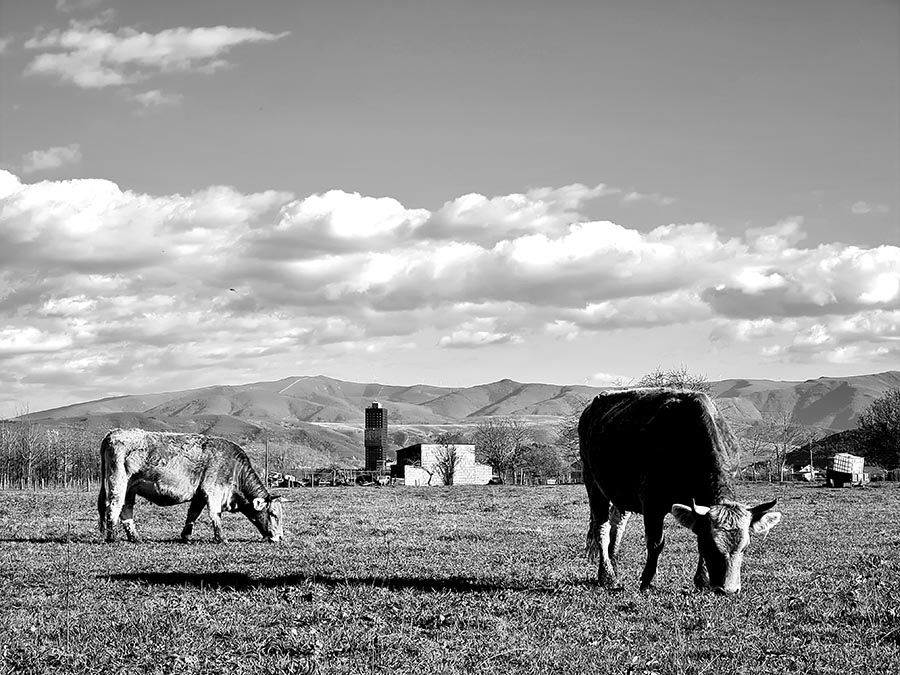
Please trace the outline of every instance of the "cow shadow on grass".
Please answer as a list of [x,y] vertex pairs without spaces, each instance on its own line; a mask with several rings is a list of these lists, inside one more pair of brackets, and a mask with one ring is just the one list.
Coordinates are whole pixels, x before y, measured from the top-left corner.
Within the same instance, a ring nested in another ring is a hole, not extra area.
[[17,536],[0,538],[0,544],[5,543],[36,544],[64,544],[87,543],[92,543],[96,541],[96,537],[87,535],[71,534],[72,535],[61,534],[63,535]]
[[578,585],[593,585],[590,581],[580,580],[557,582],[553,585],[544,585],[509,582],[501,582],[458,576],[443,578],[367,576],[336,576],[325,574],[295,574],[270,577],[253,577],[245,574],[229,572],[207,573],[167,572],[147,572],[143,573],[124,573],[104,575],[99,578],[114,581],[128,581],[150,586],[189,586],[204,589],[247,590],[313,584],[332,588],[341,586],[383,588],[394,591],[415,590],[426,592],[450,591],[455,593],[484,592],[511,590],[541,594],[552,594],[558,592],[560,588]]

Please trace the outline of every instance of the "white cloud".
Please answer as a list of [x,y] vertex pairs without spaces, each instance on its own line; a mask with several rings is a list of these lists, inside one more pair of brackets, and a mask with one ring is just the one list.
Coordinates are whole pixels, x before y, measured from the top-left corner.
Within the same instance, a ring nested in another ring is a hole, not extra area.
[[865,361],[887,364],[891,358],[900,358],[900,310],[869,310],[845,316],[830,316],[822,318],[778,319],[767,318],[758,320],[733,322],[718,320],[711,336],[712,340],[735,340],[761,343],[760,353],[765,356],[804,362],[819,361],[844,364]]
[[36,150],[26,153],[22,159],[23,173],[29,173],[53,169],[69,164],[79,163],[83,157],[78,143],[65,146],[56,146],[42,150]]
[[106,180],[86,179],[22,184],[11,173],[0,171],[0,260],[9,268],[20,265],[27,269],[47,264],[64,271],[138,269],[146,266],[168,268],[173,263],[200,267],[231,246],[246,232],[248,222],[275,209],[292,195],[275,191],[244,195],[228,187],[216,186],[186,196],[176,195],[157,197],[120,190],[116,184]]
[[717,313],[738,318],[749,318],[767,316],[809,316],[850,313],[867,309],[900,307],[900,247],[882,246],[870,249],[829,243],[813,249],[790,249],[760,257],[752,267],[739,264],[724,282],[704,291],[703,297]]
[[25,74],[53,76],[83,88],[102,88],[139,82],[154,74],[177,72],[213,72],[229,65],[224,58],[234,47],[245,44],[275,41],[287,36],[287,32],[275,34],[253,28],[221,26],[193,28],[182,27],[166,29],[156,33],[140,32],[127,26],[113,33],[99,28],[95,24],[72,22],[68,29],[44,31],[25,42],[25,49],[41,51],[27,66]]
[[[645,233],[607,221],[586,221],[578,205],[606,188],[539,189],[515,196],[450,200],[438,228],[434,212],[408,208],[390,197],[371,197],[335,190],[302,198],[275,190],[246,194],[222,185],[186,194],[149,195],[122,189],[111,181],[94,179],[24,182],[0,170],[0,349],[4,372],[25,373],[35,380],[116,388],[125,374],[134,387],[158,388],[181,372],[218,380],[255,376],[257,364],[275,361],[313,368],[323,359],[375,349],[386,355],[413,344],[421,348],[469,349],[544,341],[563,347],[605,331],[636,331],[685,323],[708,332],[720,351],[735,343],[777,359],[805,360],[827,353],[831,359],[886,362],[898,350],[900,247],[866,248],[833,244],[804,248],[798,220],[728,238],[710,224],[668,224]],[[479,223],[495,222],[498,232]]]
[[716,319],[710,336],[712,340],[737,341],[755,341],[766,338],[781,337],[789,333],[796,333],[799,325],[797,321],[785,319],[777,320],[767,317],[762,319],[742,320]]
[[63,12],[69,13],[77,11],[93,9],[102,4],[102,0],[56,0],[56,9]]
[[856,201],[851,207],[851,213],[858,215],[864,215],[872,213],[883,214],[887,213],[889,211],[889,207],[885,204],[875,203],[871,203],[864,201]]
[[762,253],[776,254],[794,246],[807,237],[802,230],[803,218],[799,217],[793,217],[778,222],[775,226],[760,228],[751,228],[746,231],[745,238],[753,249]]
[[601,184],[591,187],[580,184],[572,184],[558,189],[544,188],[533,189],[526,193],[492,197],[472,193],[447,202],[427,220],[417,232],[419,238],[436,239],[463,240],[483,244],[495,244],[504,239],[535,233],[553,234],[564,231],[569,225],[582,219],[578,211],[586,201],[617,193],[618,189]]
[[439,341],[439,346],[445,348],[461,348],[465,349],[485,347],[493,345],[512,343],[520,343],[523,341],[521,337],[513,334],[493,332],[486,330],[473,330],[461,329],[452,332],[450,335],[442,336]]
[[606,387],[620,387],[629,386],[634,380],[635,378],[603,372],[596,372],[591,377],[591,384],[595,386]]
[[55,352],[71,345],[71,340],[64,335],[54,334],[32,327],[0,327],[0,358],[18,355],[51,352]]
[[561,314],[569,319],[571,324],[581,329],[598,330],[609,330],[619,328],[676,324],[708,318],[711,314],[709,308],[696,293],[684,290],[669,293],[634,297],[592,303],[581,309],[562,312]]
[[133,94],[129,96],[130,100],[138,103],[146,109],[158,108],[178,104],[182,99],[181,94],[167,94],[157,89],[153,89]]
[[631,191],[623,194],[622,198],[622,202],[626,204],[631,204],[641,202],[649,202],[664,206],[668,206],[673,204],[677,201],[672,197],[661,195],[658,193],[644,193],[635,191]]
[[338,252],[369,250],[386,247],[409,238],[410,233],[429,217],[428,211],[421,209],[408,209],[392,198],[364,197],[357,193],[347,193],[340,190],[334,190],[321,194],[315,194],[300,200],[293,201],[283,206],[277,226],[270,230],[260,230],[254,240],[254,251],[262,256],[289,258],[305,258],[325,251]]
[[13,41],[13,37],[0,37],[0,54],[3,54],[9,46]]

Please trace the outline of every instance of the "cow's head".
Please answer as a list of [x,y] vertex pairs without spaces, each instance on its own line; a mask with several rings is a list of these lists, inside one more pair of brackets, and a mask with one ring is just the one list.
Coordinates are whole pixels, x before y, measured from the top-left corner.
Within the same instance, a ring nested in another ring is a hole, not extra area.
[[750,541],[750,534],[765,534],[781,521],[781,513],[773,511],[776,499],[751,508],[739,503],[728,501],[708,507],[696,505],[687,506],[679,504],[673,505],[671,512],[678,522],[690,529],[697,535],[699,552],[708,572],[709,585],[716,593],[733,594],[740,590],[741,582],[740,578],[743,553]]
[[284,520],[283,515],[282,496],[270,495],[266,497],[257,497],[252,500],[250,518],[265,538],[269,541],[278,543],[283,539]]

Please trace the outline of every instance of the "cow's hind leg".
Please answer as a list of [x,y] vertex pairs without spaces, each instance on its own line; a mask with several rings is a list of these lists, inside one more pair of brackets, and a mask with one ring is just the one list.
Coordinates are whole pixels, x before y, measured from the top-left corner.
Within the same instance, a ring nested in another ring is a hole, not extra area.
[[99,518],[99,529],[101,534],[106,533],[107,515],[107,501],[105,485],[105,478],[101,477],[100,488],[97,500],[97,506]]
[[615,504],[611,504],[609,512],[610,531],[608,551],[610,561],[617,577],[619,573],[618,557],[621,547],[628,521],[631,514],[618,508]]
[[139,539],[134,522],[134,509],[136,494],[133,488],[129,488],[126,493],[124,503],[121,512],[121,521],[128,540],[133,543],[139,542]]
[[664,547],[664,514],[644,513],[645,533],[647,552],[647,558],[644,570],[641,577],[641,590],[649,590],[656,575],[659,557]]
[[587,486],[591,515],[590,525],[587,535],[586,547],[590,560],[599,554],[597,580],[600,585],[612,588],[617,588],[619,583],[609,555],[610,543],[610,502],[602,493],[598,486],[589,481]]
[[206,497],[198,492],[190,502],[184,527],[181,533],[181,541],[187,544],[193,531],[194,524],[201,514],[203,509],[206,504]]

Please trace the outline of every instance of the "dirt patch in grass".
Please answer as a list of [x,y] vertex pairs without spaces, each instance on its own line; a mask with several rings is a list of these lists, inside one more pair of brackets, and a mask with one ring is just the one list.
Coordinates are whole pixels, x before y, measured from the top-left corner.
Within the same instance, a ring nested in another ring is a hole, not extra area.
[[509,673],[896,673],[900,656],[900,485],[841,490],[791,485],[743,486],[741,498],[756,503],[776,493],[785,519],[766,540],[755,540],[746,555],[741,596],[727,600],[692,590],[696,546],[690,534],[670,521],[656,591],[642,594],[636,589],[644,555],[641,518],[634,518],[624,544],[624,591],[611,594],[592,585],[595,571],[582,554],[588,511],[582,486],[300,489],[293,491],[285,545],[267,545],[240,515],[225,519],[230,545],[214,545],[204,515],[191,545],[176,542],[186,509],[137,504],[136,522],[144,541],[137,545],[100,543],[93,494],[70,492],[0,492],[0,672],[67,673]]

